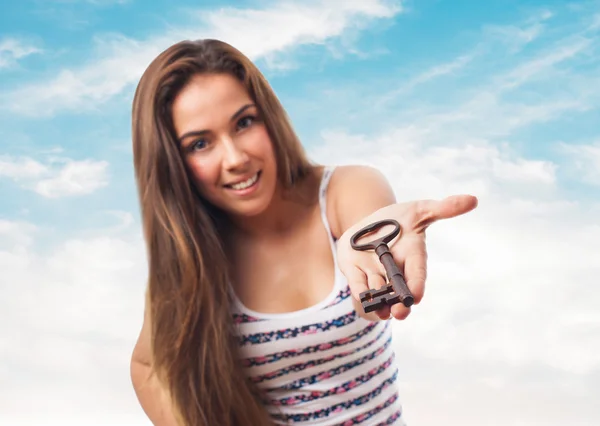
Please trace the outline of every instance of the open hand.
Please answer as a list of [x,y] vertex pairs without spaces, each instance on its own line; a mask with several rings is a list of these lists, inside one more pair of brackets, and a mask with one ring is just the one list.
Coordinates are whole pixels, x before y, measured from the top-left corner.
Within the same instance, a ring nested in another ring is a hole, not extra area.
[[[351,248],[350,240],[353,234],[364,227],[374,222],[385,219],[395,219],[401,226],[400,236],[391,241],[388,245],[396,263],[404,275],[408,287],[414,297],[414,304],[419,303],[423,297],[427,272],[427,255],[425,239],[425,231],[434,221],[455,217],[466,213],[476,208],[478,201],[476,197],[469,195],[454,195],[441,200],[422,200],[390,205],[378,210],[360,221],[346,231],[340,238],[337,245],[338,265],[348,280],[352,296],[359,301],[359,294],[366,290],[379,288],[387,283],[385,270],[374,251],[358,251]],[[390,307],[385,306],[377,310],[376,314],[382,319],[388,319],[390,315],[399,320],[405,319],[410,314],[410,308],[398,303]],[[376,232],[364,237],[359,242],[375,239],[389,232],[389,228],[385,227]]]

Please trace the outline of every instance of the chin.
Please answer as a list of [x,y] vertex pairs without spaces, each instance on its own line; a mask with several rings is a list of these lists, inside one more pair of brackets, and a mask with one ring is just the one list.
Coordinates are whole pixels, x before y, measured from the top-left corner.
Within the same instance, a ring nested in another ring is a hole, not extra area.
[[269,208],[269,200],[263,199],[262,198],[238,203],[233,203],[222,200],[213,200],[211,203],[225,214],[238,217],[255,217],[264,213]]
[[237,216],[246,217],[255,217],[260,215],[264,213],[268,208],[269,204],[264,202],[262,203],[251,203],[254,205],[250,205],[240,206],[231,206],[227,209],[229,213]]

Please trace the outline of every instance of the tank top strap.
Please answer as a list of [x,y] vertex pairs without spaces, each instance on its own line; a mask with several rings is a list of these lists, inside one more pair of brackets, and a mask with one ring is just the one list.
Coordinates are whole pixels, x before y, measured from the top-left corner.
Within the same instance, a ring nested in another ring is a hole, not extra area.
[[319,200],[321,215],[322,219],[331,241],[334,242],[333,236],[327,215],[327,191],[329,183],[335,169],[335,166],[325,166],[321,180],[319,191]]

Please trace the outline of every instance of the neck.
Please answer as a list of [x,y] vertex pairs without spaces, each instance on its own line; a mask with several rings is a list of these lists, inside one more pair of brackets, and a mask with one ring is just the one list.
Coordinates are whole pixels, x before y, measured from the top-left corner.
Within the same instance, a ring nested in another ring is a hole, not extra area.
[[278,185],[272,201],[267,209],[260,214],[252,217],[244,216],[229,216],[228,239],[232,241],[243,239],[266,239],[277,238],[292,231],[313,207],[318,198],[318,176],[310,176],[293,189],[285,191]]
[[282,191],[277,191],[272,202],[266,210],[258,215],[249,217],[247,216],[240,217],[236,216],[229,216],[229,234],[234,237],[251,238],[266,238],[278,236],[287,233],[297,222],[299,214],[304,210],[302,207],[306,207],[297,200],[285,197]]

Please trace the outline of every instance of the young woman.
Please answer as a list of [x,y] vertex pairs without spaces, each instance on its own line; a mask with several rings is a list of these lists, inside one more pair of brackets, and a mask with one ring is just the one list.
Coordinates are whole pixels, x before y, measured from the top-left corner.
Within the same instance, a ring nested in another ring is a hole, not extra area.
[[424,230],[433,221],[465,213],[477,205],[474,196],[456,196],[438,202],[427,201],[399,204],[384,177],[372,168],[360,166],[326,167],[309,162],[279,101],[258,69],[236,49],[217,40],[185,41],[170,47],[152,62],[141,79],[133,102],[133,136],[134,158],[149,265],[149,278],[144,322],[131,362],[132,381],[141,406],[155,425],[210,426],[288,424],[317,425],[404,424],[397,388],[398,379],[388,318],[405,319],[410,310],[399,304],[366,315],[358,300],[359,292],[385,284],[385,271],[374,253],[353,251],[348,240],[355,231],[378,219],[393,218],[402,224],[402,235],[390,248],[418,304],[423,294],[426,271]]

